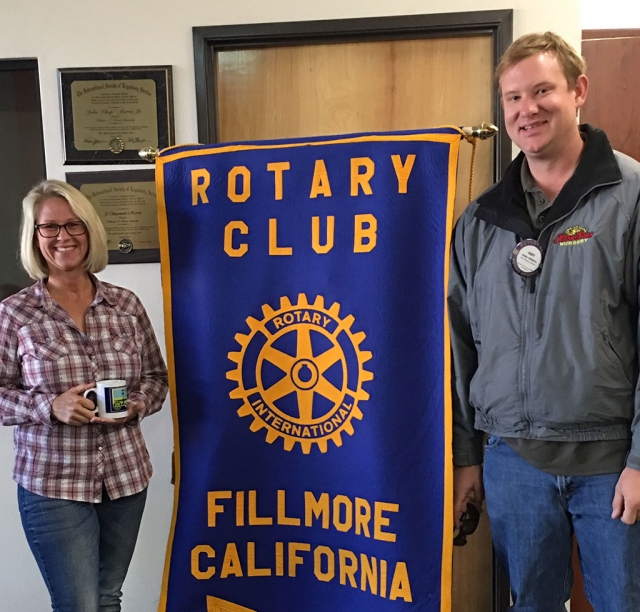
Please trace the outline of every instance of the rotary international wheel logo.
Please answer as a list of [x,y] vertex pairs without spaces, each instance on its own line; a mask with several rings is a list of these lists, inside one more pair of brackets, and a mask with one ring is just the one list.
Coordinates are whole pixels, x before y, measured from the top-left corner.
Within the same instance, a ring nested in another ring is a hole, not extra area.
[[238,412],[241,417],[252,416],[251,431],[266,429],[266,441],[271,444],[279,437],[283,437],[285,450],[290,451],[298,442],[306,455],[315,443],[322,453],[327,452],[329,439],[341,447],[343,432],[352,435],[354,431],[352,420],[364,418],[359,404],[370,396],[363,388],[363,383],[373,379],[373,374],[363,367],[373,354],[360,348],[366,337],[365,333],[351,331],[356,318],[351,314],[340,318],[340,304],[334,303],[327,310],[321,295],[310,305],[305,294],[300,294],[295,305],[286,297],[280,298],[280,309],[274,310],[268,303],[262,306],[263,319],[247,318],[249,334],[238,333],[234,336],[240,347],[240,351],[228,353],[228,358],[238,366],[227,372],[227,378],[236,382],[238,386],[230,392],[230,398],[244,400]]

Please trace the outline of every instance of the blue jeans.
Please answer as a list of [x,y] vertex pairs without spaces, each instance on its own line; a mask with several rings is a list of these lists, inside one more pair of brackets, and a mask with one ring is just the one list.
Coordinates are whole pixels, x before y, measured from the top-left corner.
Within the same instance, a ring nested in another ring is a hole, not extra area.
[[499,437],[491,435],[485,448],[484,481],[487,506],[497,557],[510,582],[514,603],[512,612],[565,612],[565,603],[569,598],[573,582],[572,563],[572,539],[575,532],[579,547],[581,568],[587,596],[596,612],[640,612],[640,523],[629,526],[611,518],[613,496],[619,474],[588,476],[555,476],[538,470],[527,463]]
[[18,486],[18,501],[23,526],[28,542],[50,594],[53,612],[121,612],[121,589],[133,554],[146,499],[146,489],[136,494],[111,501],[103,489],[103,502],[96,504],[44,497]]

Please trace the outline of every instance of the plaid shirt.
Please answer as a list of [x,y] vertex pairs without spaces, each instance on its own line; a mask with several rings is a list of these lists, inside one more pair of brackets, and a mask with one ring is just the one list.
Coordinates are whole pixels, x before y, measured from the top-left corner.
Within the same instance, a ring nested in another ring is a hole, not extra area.
[[[13,475],[15,481],[28,490],[43,496],[96,503],[102,500],[103,484],[112,500],[137,493],[148,485],[152,469],[140,427],[141,418],[160,410],[167,392],[167,371],[148,316],[135,293],[92,278],[97,290],[95,298],[86,315],[86,335],[81,332],[67,313],[52,299],[42,280],[0,303],[0,424],[15,425],[14,442],[16,457]],[[130,400],[144,400],[146,407],[138,418],[122,425],[97,425],[69,426],[51,416],[52,401],[73,386],[106,379],[126,379]]]

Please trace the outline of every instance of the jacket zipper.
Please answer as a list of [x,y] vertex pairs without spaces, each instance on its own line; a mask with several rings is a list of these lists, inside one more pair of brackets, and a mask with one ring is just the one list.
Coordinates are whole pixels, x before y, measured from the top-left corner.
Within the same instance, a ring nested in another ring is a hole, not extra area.
[[526,278],[524,286],[524,295],[522,325],[522,349],[521,372],[521,383],[523,403],[523,415],[527,423],[530,432],[532,425],[532,421],[529,414],[529,408],[528,404],[529,396],[529,378],[526,371],[530,368],[531,356],[531,352],[530,347],[533,341],[529,337],[533,323],[535,308],[534,309],[535,291],[535,276]]

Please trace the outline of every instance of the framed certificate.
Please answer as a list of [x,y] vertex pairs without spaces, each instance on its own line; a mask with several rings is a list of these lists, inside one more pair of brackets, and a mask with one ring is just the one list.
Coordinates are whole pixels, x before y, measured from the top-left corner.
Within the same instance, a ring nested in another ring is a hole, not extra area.
[[62,112],[65,164],[123,164],[142,163],[137,152],[146,147],[164,148],[174,144],[173,100],[172,95],[172,66],[147,66],[120,68],[67,68],[58,70]]
[[123,170],[115,171],[66,173],[66,181],[82,192],[92,204],[100,216],[107,234],[110,264],[127,263],[147,263],[160,261],[159,248],[157,208],[154,169],[146,170]]

